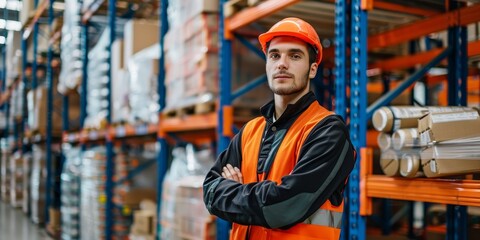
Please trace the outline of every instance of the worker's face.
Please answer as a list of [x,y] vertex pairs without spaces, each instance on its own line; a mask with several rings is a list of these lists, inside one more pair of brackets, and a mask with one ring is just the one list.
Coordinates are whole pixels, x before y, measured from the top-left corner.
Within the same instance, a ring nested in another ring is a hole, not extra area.
[[290,95],[297,94],[309,91],[309,86],[310,78],[315,77],[317,66],[316,62],[310,65],[307,47],[307,44],[299,39],[292,37],[277,37],[271,40],[268,50],[267,55],[266,71],[268,79],[269,86],[273,93],[279,95]]

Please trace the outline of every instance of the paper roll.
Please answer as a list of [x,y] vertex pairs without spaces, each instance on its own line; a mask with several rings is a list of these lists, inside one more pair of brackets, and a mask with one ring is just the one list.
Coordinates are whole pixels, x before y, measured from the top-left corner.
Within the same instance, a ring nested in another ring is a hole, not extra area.
[[419,154],[411,153],[407,153],[402,156],[402,157],[400,161],[400,175],[407,178],[412,178],[424,176],[423,172],[421,170],[421,162]]
[[399,168],[400,162],[399,164],[400,159],[396,151],[390,149],[381,153],[380,161],[380,165],[382,170],[384,174],[391,177],[400,176]]
[[377,142],[379,147],[382,151],[386,151],[386,150],[391,148],[392,144],[392,138],[390,134],[382,132],[380,132],[377,138]]
[[382,107],[375,111],[372,117],[372,122],[374,127],[377,131],[388,132],[393,132],[398,129],[405,128],[417,128],[418,122],[418,118],[424,115],[428,112],[447,112],[469,110],[473,109],[469,107],[459,107],[455,106],[441,107],[426,107],[404,106],[390,106],[388,107]]
[[409,128],[407,129],[399,129],[395,131],[392,135],[392,137],[391,141],[393,149],[398,150],[405,148],[417,147],[420,146],[419,142],[419,138],[418,129],[416,128]]

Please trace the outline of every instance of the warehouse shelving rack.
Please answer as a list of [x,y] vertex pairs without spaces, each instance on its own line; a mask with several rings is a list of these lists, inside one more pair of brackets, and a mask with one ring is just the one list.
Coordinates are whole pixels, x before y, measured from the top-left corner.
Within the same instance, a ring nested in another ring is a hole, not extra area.
[[[479,4],[443,13],[438,11],[414,8],[382,1],[354,0],[350,1],[335,1],[335,51],[325,50],[326,57],[335,56],[335,111],[346,119],[349,108],[350,130],[351,138],[359,154],[357,164],[351,174],[346,199],[346,208],[342,235],[342,239],[366,239],[366,216],[372,214],[371,198],[395,199],[450,204],[448,208],[448,228],[447,232],[449,239],[466,239],[466,215],[465,206],[478,206],[477,194],[480,184],[478,180],[462,180],[420,179],[408,180],[372,175],[371,166],[372,152],[367,148],[367,123],[376,109],[387,104],[421,77],[432,67],[436,65],[448,56],[455,64],[450,64],[449,85],[449,105],[466,105],[466,68],[466,57],[479,55],[480,47],[478,41],[468,42],[468,51],[464,25],[480,21],[478,14],[480,8]],[[225,35],[227,39],[222,39],[221,53],[230,56],[229,41],[234,33],[243,27],[253,23],[257,24],[261,21],[272,24],[279,19],[279,15],[271,16],[292,6],[302,4],[300,0],[266,0],[253,7],[247,8],[225,19]],[[383,48],[422,37],[426,35],[450,28],[451,35],[449,45],[454,48],[437,49],[412,55],[385,60],[367,65],[367,52],[379,48]],[[407,80],[388,92],[368,108],[366,103],[367,85],[366,69],[375,68],[388,70],[410,68],[419,63],[425,66]],[[367,16],[373,8],[416,15],[426,18],[408,23],[385,32],[367,36]],[[228,74],[230,67],[228,61],[221,63],[222,72]],[[229,229],[219,229],[219,239],[227,239],[227,235],[221,234]],[[456,4],[452,1],[446,1],[451,7]],[[350,88],[350,98],[344,90]],[[226,84],[223,77],[220,84]],[[444,77],[436,79],[441,81]],[[291,9],[289,13],[295,13]],[[376,135],[368,132],[368,135]],[[321,19],[322,14],[318,13]]]
[[[119,143],[138,142],[154,142],[158,131],[158,125],[155,124],[125,125],[112,126],[111,121],[112,114],[111,90],[107,96],[108,102],[107,125],[104,129],[96,130],[88,130],[84,128],[84,124],[86,116],[87,96],[87,83],[89,80],[87,73],[89,44],[89,29],[93,16],[97,15],[99,10],[106,8],[106,12],[108,20],[109,32],[108,62],[111,63],[112,55],[111,47],[116,37],[117,5],[118,1],[114,0],[104,1],[106,0],[96,0],[91,3],[82,14],[82,59],[83,63],[82,78],[82,82],[80,88],[80,122],[81,130],[78,132],[64,132],[62,141],[74,144],[80,144],[83,151],[90,145],[102,144],[106,146],[106,182],[104,195],[98,199],[106,204],[105,211],[105,235],[106,239],[112,239],[113,235],[113,210],[116,208],[123,208],[123,206],[117,206],[113,201],[113,190],[117,184],[130,179],[156,163],[156,159],[141,164],[136,168],[131,170],[126,178],[114,181],[115,158],[114,148],[115,144]],[[111,89],[112,74],[111,65],[109,63],[108,74],[108,88]],[[68,106],[66,106],[65,112],[68,112]],[[165,151],[163,147],[161,152]]]
[[[53,206],[52,189],[55,187],[55,191],[60,193],[59,186],[53,186],[53,177],[59,177],[60,172],[57,170],[62,168],[63,158],[55,172],[59,176],[53,176],[52,147],[54,143],[59,144],[61,139],[53,136],[52,131],[53,121],[52,123],[53,105],[53,78],[54,80],[52,63],[53,57],[53,50],[50,43],[47,50],[46,71],[47,97],[47,117],[46,121],[47,127],[45,136],[38,135],[28,138],[21,138],[22,152],[27,153],[29,144],[45,144],[46,148],[46,166],[47,172],[45,190],[46,194],[44,214],[45,218],[45,225],[49,224],[49,208]],[[28,51],[28,41],[31,36],[32,39],[33,55],[31,89],[36,89],[38,85],[36,73],[38,66],[37,58],[38,50],[39,24],[48,24],[49,33],[52,31],[52,24],[55,18],[55,13],[53,7],[55,0],[34,0],[34,12],[23,26],[21,47],[22,49],[22,80],[24,84],[24,104],[26,104],[27,81],[25,72],[28,61],[27,59]],[[27,114],[25,110],[22,113],[22,125],[21,130],[23,133],[27,118]],[[68,97],[64,97],[64,102],[68,102]],[[64,121],[63,128],[68,127]],[[58,198],[56,202],[61,201]]]

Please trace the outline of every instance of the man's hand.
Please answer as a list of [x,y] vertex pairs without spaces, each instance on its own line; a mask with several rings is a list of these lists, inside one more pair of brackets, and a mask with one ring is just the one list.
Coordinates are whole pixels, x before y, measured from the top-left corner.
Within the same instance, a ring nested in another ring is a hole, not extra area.
[[227,179],[233,180],[242,184],[243,184],[243,176],[240,170],[236,167],[234,167],[229,164],[227,164],[224,168],[223,166],[222,176]]

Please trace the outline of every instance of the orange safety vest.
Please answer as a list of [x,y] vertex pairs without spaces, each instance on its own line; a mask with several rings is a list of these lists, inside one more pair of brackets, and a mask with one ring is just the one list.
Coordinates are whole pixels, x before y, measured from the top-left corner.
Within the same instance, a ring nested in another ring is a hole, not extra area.
[[[230,240],[308,240],[331,239],[339,239],[340,235],[340,231],[341,217],[343,213],[343,203],[339,206],[333,206],[328,199],[316,212],[303,223],[297,224],[287,230],[275,229],[270,229],[259,226],[247,226],[234,223],[232,229]],[[302,113],[289,129],[278,150],[267,179],[280,184],[283,176],[290,174],[293,170],[300,152],[302,146],[309,133],[316,125],[319,121],[333,113],[323,108],[315,101]],[[243,175],[244,184],[255,182],[259,179],[263,179],[263,176],[257,176],[257,169],[259,152],[262,139],[262,135],[266,125],[266,121],[262,116],[251,121],[244,127],[242,135],[242,158],[241,171]],[[248,231],[249,233],[249,238],[246,237]]]

